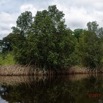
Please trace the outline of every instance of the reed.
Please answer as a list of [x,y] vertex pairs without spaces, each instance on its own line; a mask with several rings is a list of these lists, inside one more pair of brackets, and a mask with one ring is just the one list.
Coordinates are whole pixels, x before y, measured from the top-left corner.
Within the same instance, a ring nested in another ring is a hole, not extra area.
[[37,68],[33,66],[27,66],[17,65],[13,65],[11,66],[0,66],[0,75],[7,76],[30,76],[34,75],[39,76],[47,75],[51,76],[56,75],[61,75],[76,74],[92,74],[103,73],[103,71],[96,71],[96,69],[95,69],[92,71],[89,69],[82,67],[77,67],[77,66],[69,68],[66,70],[61,70],[55,71],[48,69],[50,70],[40,69],[42,68]]
[[49,72],[44,69],[41,70],[41,69],[29,66],[13,65],[11,66],[0,66],[0,75],[11,76],[18,76],[22,75],[20,76],[26,75],[24,76],[29,75],[47,75],[48,73]]

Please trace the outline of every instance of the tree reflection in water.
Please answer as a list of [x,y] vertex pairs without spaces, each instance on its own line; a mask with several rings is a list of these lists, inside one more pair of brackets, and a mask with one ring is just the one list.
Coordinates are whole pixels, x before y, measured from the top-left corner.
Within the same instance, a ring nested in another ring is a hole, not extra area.
[[[23,79],[24,82],[19,82],[15,84],[12,85],[12,82],[11,84],[6,83],[6,81],[2,83],[3,82],[0,82],[1,84],[0,91],[0,95],[2,99],[8,101],[8,103],[103,103],[103,81],[102,76],[103,78],[102,74],[101,76],[93,77],[95,76],[88,76],[84,78],[80,79],[73,79],[73,75],[72,78],[72,80],[70,76],[62,77],[47,78],[45,80],[43,79],[32,79],[35,77],[23,77],[24,80],[25,78],[25,82]],[[27,79],[28,82],[26,82],[26,79]],[[79,77],[81,76],[79,75],[78,75]],[[75,78],[77,78],[76,76]]]

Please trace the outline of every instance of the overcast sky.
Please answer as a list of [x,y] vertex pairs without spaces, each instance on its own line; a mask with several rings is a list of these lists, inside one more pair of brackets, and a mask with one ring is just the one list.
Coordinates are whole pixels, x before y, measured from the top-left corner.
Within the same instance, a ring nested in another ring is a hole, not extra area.
[[72,29],[81,28],[86,28],[86,26],[87,22],[92,21],[97,21],[98,24],[103,27],[103,0],[0,0],[0,39],[1,39],[9,34],[11,30],[12,25],[13,26],[15,26],[17,18],[22,12],[26,11],[30,11],[35,15],[38,10],[40,10],[47,9],[49,5],[57,5],[57,8],[62,11],[64,12],[65,16],[66,23],[68,27]]

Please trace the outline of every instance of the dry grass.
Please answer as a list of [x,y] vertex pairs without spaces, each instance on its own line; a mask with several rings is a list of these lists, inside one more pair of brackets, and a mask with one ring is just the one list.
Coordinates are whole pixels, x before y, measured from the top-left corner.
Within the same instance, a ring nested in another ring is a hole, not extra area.
[[74,74],[77,73],[81,74],[85,74],[89,73],[89,70],[87,68],[75,66],[73,67],[72,67],[69,69],[69,73],[73,74],[72,73]]
[[38,69],[40,68],[34,68],[29,66],[27,67],[28,66],[15,65],[13,66],[1,66],[0,69],[0,75],[4,75],[13,76],[19,75],[17,76],[24,75],[46,75],[47,73],[47,71],[43,70]]
[[[24,76],[30,75],[28,76],[33,75],[39,75],[39,76],[43,75],[47,75],[51,76],[56,72],[54,72],[50,70],[46,71],[47,70],[43,69],[42,70],[39,68],[28,66],[14,65],[10,66],[0,66],[0,75],[11,76],[21,76],[26,75]],[[65,71],[66,70],[60,71],[58,71],[57,74],[65,74],[63,75],[68,74],[93,74],[94,72],[94,74],[98,72],[94,71],[90,71],[89,69],[82,67],[81,67],[76,66],[72,67]],[[103,73],[102,71],[100,72],[99,70],[98,73]]]

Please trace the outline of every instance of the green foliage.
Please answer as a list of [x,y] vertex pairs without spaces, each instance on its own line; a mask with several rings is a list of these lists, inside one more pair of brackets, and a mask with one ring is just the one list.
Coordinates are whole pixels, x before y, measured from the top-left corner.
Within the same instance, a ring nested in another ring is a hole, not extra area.
[[75,29],[74,32],[73,32],[75,37],[79,40],[80,35],[82,35],[83,29]]
[[92,21],[94,22],[88,22],[87,25],[89,31],[94,32],[96,33],[98,29],[98,25],[99,26],[96,21]]
[[54,6],[50,6],[49,5],[48,10],[38,11],[32,23],[31,22],[29,23],[33,25],[30,28],[29,25],[24,25],[28,23],[28,18],[31,18],[31,15],[30,15],[25,19],[24,13],[22,13],[19,17],[17,21],[17,27],[15,28],[19,27],[19,31],[24,30],[23,27],[25,28],[28,28],[28,31],[24,32],[24,36],[25,34],[28,36],[24,37],[26,39],[20,42],[19,41],[21,40],[18,40],[20,46],[18,46],[16,45],[14,49],[15,54],[15,58],[19,64],[30,64],[38,66],[42,68],[64,68],[68,66],[71,66],[73,61],[71,56],[74,50],[75,43],[73,41],[74,39],[71,30],[66,28],[65,22],[63,17],[64,15],[62,12],[57,9],[55,5]]
[[21,13],[21,14],[18,18],[16,22],[17,23],[17,27],[22,35],[27,36],[27,33],[30,28],[32,24],[32,13],[28,11],[23,12],[25,13]]
[[1,52],[0,57],[0,65],[14,65],[15,63],[14,57],[12,52],[9,53],[5,54],[2,54]]
[[58,10],[55,4],[54,6],[49,6],[47,10],[37,11],[36,15],[33,17],[31,12],[27,11],[23,12],[18,18],[16,22],[16,27],[12,27],[12,32],[0,42],[1,47],[2,49],[2,45],[6,47],[7,48],[3,48],[3,53],[10,52],[12,51],[15,59],[16,63],[27,65],[34,65],[38,67],[43,68],[56,70],[63,68],[67,68],[74,65],[82,65],[91,68],[98,68],[102,65],[103,61],[103,52],[102,54],[103,48],[103,28],[99,28],[99,26],[96,21],[90,22],[87,23],[87,26],[88,30],[79,29],[75,29],[73,32],[66,26],[63,12]]
[[91,68],[96,68],[100,66],[101,64],[102,56],[101,45],[99,39],[95,33],[93,32],[88,31],[84,31],[82,35],[80,37],[79,42],[77,48],[78,46],[78,52],[80,60],[81,63],[85,66]]

